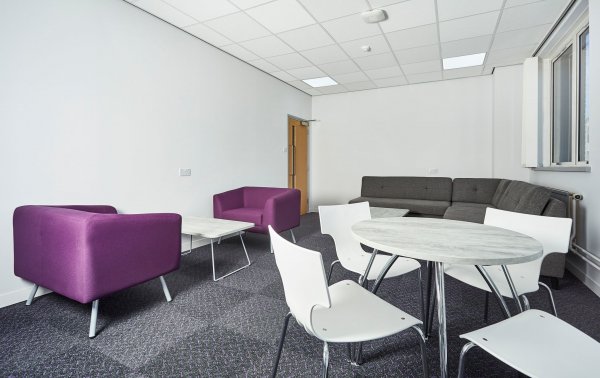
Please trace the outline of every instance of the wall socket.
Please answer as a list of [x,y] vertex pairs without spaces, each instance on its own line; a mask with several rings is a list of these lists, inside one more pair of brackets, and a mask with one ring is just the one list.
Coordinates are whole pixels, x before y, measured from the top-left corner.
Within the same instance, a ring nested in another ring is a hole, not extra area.
[[179,176],[191,176],[192,174],[192,170],[189,168],[179,168]]

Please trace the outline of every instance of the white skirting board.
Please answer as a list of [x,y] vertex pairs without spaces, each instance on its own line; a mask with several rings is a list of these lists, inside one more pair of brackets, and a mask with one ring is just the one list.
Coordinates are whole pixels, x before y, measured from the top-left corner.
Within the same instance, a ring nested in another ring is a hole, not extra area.
[[[24,307],[27,299],[32,288],[33,284],[31,284],[24,288],[19,289],[0,295],[0,308],[6,307],[21,302]],[[40,287],[37,291],[35,298],[38,297],[52,292],[53,291]]]
[[[570,252],[567,257],[566,268],[581,281],[591,290],[600,297],[600,268],[595,263],[586,261],[588,259],[581,256],[591,255],[592,254],[587,251],[581,249],[578,251],[581,255]],[[593,261],[593,257],[589,259]]]

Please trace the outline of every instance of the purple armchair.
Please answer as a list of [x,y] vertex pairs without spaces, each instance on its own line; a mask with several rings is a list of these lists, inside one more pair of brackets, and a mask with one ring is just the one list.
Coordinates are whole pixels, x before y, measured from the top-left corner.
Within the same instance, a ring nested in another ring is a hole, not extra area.
[[15,210],[13,218],[14,244],[14,275],[35,283],[26,304],[30,306],[39,285],[81,303],[93,302],[89,335],[95,337],[99,298],[146,281],[159,277],[167,300],[171,302],[171,297],[163,277],[167,273],[178,269],[180,261],[181,237],[181,216],[177,214],[145,214],[127,215],[117,214],[116,208],[109,206],[23,206]]
[[215,218],[234,220],[254,223],[255,226],[247,231],[268,234],[268,227],[270,224],[277,233],[289,230],[295,243],[295,237],[292,229],[300,225],[300,191],[296,189],[260,187],[244,187],[213,195],[213,212]]

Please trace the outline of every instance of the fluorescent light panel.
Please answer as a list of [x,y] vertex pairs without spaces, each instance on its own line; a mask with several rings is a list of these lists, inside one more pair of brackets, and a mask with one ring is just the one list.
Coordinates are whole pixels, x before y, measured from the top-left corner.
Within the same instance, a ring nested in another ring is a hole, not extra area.
[[479,54],[474,54],[454,57],[448,58],[443,59],[443,66],[444,70],[448,70],[452,69],[468,67],[482,65],[485,59],[486,53],[477,53]]
[[331,78],[326,76],[327,77],[322,77],[309,79],[301,80],[304,82],[314,88],[330,86],[337,85],[338,83]]

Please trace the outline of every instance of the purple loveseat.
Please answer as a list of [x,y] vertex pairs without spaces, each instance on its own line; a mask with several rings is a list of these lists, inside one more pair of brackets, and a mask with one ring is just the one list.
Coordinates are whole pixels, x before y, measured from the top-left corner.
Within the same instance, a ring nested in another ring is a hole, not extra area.
[[255,223],[255,226],[247,231],[268,234],[268,225],[272,226],[275,231],[280,232],[289,230],[293,233],[292,229],[300,225],[300,191],[296,189],[260,187],[244,187],[213,195],[213,212],[215,218]]
[[26,305],[31,304],[37,288],[41,286],[81,303],[93,302],[89,337],[94,337],[99,298],[160,276],[167,301],[171,300],[163,275],[179,268],[180,259],[181,239],[181,216],[177,214],[142,214],[128,215],[118,214],[113,206],[22,206],[15,210],[13,218],[14,246],[14,275],[35,283]]

